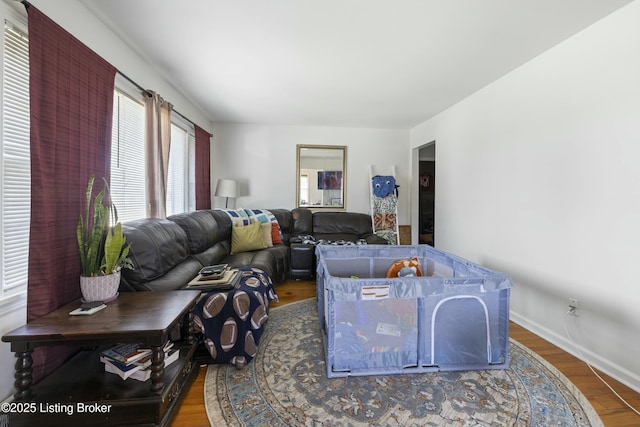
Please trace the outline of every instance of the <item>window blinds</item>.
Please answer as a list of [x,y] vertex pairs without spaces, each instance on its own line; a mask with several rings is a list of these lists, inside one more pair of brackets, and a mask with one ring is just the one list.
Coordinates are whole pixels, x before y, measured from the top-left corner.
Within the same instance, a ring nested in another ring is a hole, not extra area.
[[2,202],[0,227],[1,255],[0,274],[2,283],[0,299],[26,291],[28,272],[29,231],[30,223],[30,136],[29,113],[29,73],[28,40],[27,35],[6,20],[3,35],[2,115],[1,168],[1,190]]

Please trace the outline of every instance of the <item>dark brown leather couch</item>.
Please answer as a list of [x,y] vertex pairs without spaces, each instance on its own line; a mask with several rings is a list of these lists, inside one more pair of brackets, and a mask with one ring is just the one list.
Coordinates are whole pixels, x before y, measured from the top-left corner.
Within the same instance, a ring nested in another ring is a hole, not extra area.
[[[230,254],[231,244],[232,221],[223,210],[203,210],[173,215],[166,219],[143,219],[123,223],[123,232],[131,245],[130,256],[135,268],[123,270],[120,291],[164,291],[182,288],[194,277],[203,266],[225,263],[232,267],[253,267],[261,269],[269,275],[275,284],[284,282],[290,277],[298,278],[313,277],[315,246],[290,242],[300,236],[312,235],[319,239],[354,242],[364,238],[369,244],[386,244],[385,240],[372,233],[371,217],[367,214],[343,212],[312,212],[307,209],[302,208],[293,210],[279,209],[269,209],[277,218],[283,237],[283,244],[255,251]],[[299,268],[293,268],[292,261],[296,261]]]
[[291,256],[291,277],[298,279],[310,279],[314,277],[316,265],[315,252],[315,245],[323,243],[342,244],[388,244],[387,240],[373,233],[371,216],[361,213],[345,212],[317,211],[313,212],[305,208],[297,208],[292,210],[293,225],[292,238],[290,242]]

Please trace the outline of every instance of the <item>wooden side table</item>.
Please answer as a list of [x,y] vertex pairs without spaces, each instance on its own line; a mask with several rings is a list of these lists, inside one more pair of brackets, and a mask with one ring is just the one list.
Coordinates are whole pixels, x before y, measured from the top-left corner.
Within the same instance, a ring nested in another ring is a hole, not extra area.
[[[16,406],[16,410],[28,408],[33,410],[10,411],[10,425],[56,425],[79,426],[92,425],[101,426],[138,424],[151,425],[167,425],[184,391],[197,374],[198,367],[192,361],[196,344],[192,337],[193,325],[192,310],[200,293],[196,291],[181,290],[169,292],[139,292],[123,293],[104,309],[90,316],[72,316],[68,313],[80,305],[79,301],[72,302],[3,336],[2,341],[9,342],[17,357],[15,379],[15,402],[33,403],[30,405]],[[152,349],[151,379],[147,382],[123,380],[116,375],[105,373],[99,358],[99,346],[109,346],[121,342],[139,342]],[[92,348],[81,352],[32,388],[32,354],[34,347],[73,344]],[[175,344],[180,350],[180,359],[165,369],[163,348],[173,328],[182,324],[182,340]]]

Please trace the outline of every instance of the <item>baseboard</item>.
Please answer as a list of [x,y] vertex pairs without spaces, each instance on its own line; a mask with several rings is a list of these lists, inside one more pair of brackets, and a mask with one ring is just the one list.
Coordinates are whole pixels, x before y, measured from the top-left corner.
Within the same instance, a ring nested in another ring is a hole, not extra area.
[[535,334],[574,356],[590,364],[590,365],[632,389],[636,392],[640,393],[640,376],[606,359],[577,343],[570,341],[568,337],[556,333],[527,318],[520,315],[514,311],[510,311],[510,320]]

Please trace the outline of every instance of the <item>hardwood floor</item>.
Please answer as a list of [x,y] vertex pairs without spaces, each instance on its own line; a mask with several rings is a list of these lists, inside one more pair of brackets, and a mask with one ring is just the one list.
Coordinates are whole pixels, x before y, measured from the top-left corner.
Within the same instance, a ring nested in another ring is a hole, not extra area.
[[[589,369],[586,364],[569,354],[511,321],[510,326],[510,336],[537,353],[551,363],[576,385],[589,401],[599,415],[606,427],[640,427],[640,416],[625,406]],[[172,427],[208,427],[209,425],[204,406],[204,380],[207,366],[201,368],[199,375],[190,388],[183,401],[172,423]],[[272,302],[271,307],[279,306],[315,296],[315,281],[291,281],[275,287],[280,300],[277,304]],[[640,409],[640,394],[605,375],[599,374],[629,403]]]

